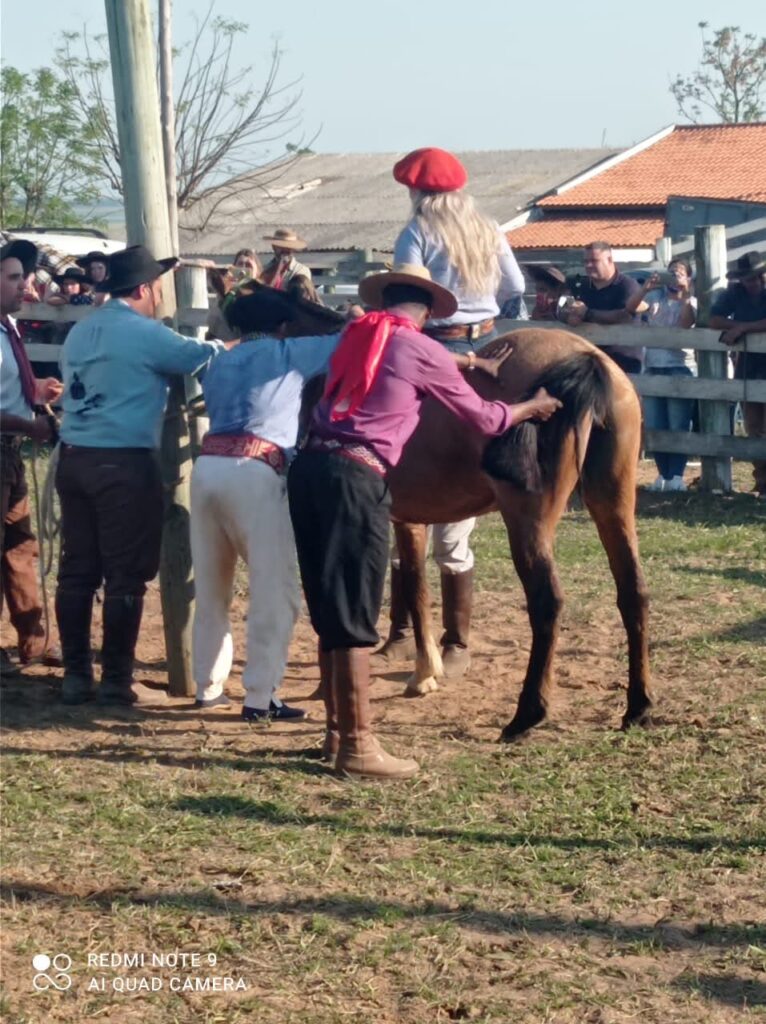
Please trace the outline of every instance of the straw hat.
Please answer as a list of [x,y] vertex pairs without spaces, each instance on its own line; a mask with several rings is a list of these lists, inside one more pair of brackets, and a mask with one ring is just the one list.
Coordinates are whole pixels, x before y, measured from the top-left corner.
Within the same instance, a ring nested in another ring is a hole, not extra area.
[[301,250],[306,249],[308,243],[299,237],[292,229],[278,228],[275,231],[273,236],[263,236],[264,240],[269,242],[273,245],[286,249]]
[[366,304],[379,309],[383,307],[383,291],[388,285],[403,284],[418,288],[428,293],[432,299],[431,314],[436,320],[452,316],[458,308],[458,301],[452,292],[433,281],[427,268],[419,264],[393,264],[390,270],[368,276],[360,282],[358,291],[360,299]]

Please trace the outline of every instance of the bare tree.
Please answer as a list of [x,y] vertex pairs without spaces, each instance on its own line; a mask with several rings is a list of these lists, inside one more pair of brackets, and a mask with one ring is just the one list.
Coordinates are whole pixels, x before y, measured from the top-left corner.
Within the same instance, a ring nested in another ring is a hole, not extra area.
[[687,78],[679,74],[671,84],[670,90],[676,101],[680,114],[695,124],[709,116],[705,111],[712,111],[716,120],[725,123],[755,122],[761,119],[764,113],[764,83],[766,79],[766,37],[759,38],[751,33],[742,33],[738,26],[725,26],[708,34],[708,22],[698,22],[702,37],[702,55],[699,68]]
[[[177,198],[179,211],[195,211],[195,226],[203,229],[223,202],[260,192],[268,194],[268,188],[301,154],[310,151],[301,141],[288,143],[274,156],[270,147],[290,136],[300,124],[298,80],[279,85],[282,52],[277,44],[272,47],[266,74],[257,86],[253,65],[234,71],[232,57],[235,40],[249,29],[245,23],[212,16],[213,3],[198,24],[193,38],[172,53],[177,66],[174,75],[178,85],[175,106]],[[81,33],[66,33],[56,61],[76,93],[82,112],[97,132],[99,154],[105,180],[114,192],[122,194],[120,155],[109,83],[110,64],[104,35],[90,36],[85,28]]]

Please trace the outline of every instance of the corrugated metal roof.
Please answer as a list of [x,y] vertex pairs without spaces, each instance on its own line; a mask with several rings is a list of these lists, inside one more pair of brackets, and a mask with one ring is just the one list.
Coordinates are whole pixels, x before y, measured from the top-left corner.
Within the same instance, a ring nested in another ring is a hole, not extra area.
[[[312,250],[376,249],[391,252],[394,240],[409,216],[408,192],[392,178],[392,167],[403,153],[318,155],[304,155],[262,190],[242,190],[236,195],[226,195],[205,229],[195,229],[201,222],[210,206],[203,206],[181,220],[181,246],[184,254],[205,253],[229,254],[245,245],[266,252],[270,247],[261,239],[279,226],[290,226],[307,240]],[[554,149],[469,152],[458,154],[469,172],[468,189],[486,213],[503,223],[536,196],[613,154],[615,150],[593,149]]]

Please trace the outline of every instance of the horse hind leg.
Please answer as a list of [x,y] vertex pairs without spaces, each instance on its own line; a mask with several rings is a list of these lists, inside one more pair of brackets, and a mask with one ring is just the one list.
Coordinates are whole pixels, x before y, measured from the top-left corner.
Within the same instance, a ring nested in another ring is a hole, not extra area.
[[553,664],[563,598],[553,556],[553,541],[556,526],[576,479],[576,471],[572,459],[571,469],[562,472],[553,489],[539,495],[521,493],[505,486],[498,488],[498,499],[508,533],[513,561],[525,592],[532,635],[532,643],[525,677],[514,717],[501,733],[500,742],[512,742],[544,722],[548,716],[549,696],[553,678]]
[[650,724],[653,698],[650,686],[648,643],[648,592],[640,563],[635,518],[637,446],[629,437],[622,438],[611,433],[596,431],[586,462],[583,492],[586,505],[595,521],[600,538],[605,549],[617,590],[617,604],[627,636],[629,665],[627,707],[622,720],[622,728]]
[[430,599],[425,566],[427,538],[426,525],[396,522],[394,526],[401,567],[402,585],[406,602],[412,615],[414,635],[417,649],[415,669],[407,682],[405,696],[423,696],[438,689],[437,679],[443,675],[441,655],[433,635],[431,624]]

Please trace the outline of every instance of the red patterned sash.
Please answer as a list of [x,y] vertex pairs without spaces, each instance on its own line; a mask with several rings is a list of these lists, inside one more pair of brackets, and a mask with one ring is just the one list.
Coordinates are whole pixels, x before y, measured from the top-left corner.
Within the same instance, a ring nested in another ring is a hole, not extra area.
[[254,435],[234,434],[222,434],[212,435],[208,432],[203,439],[201,450],[201,455],[256,459],[265,462],[279,474],[284,473],[286,468],[286,457],[284,451],[277,445]]
[[318,450],[327,451],[363,464],[382,476],[386,476],[388,467],[367,444],[360,443],[344,442],[334,439],[326,439],[315,436],[310,436],[306,445],[309,450]]

